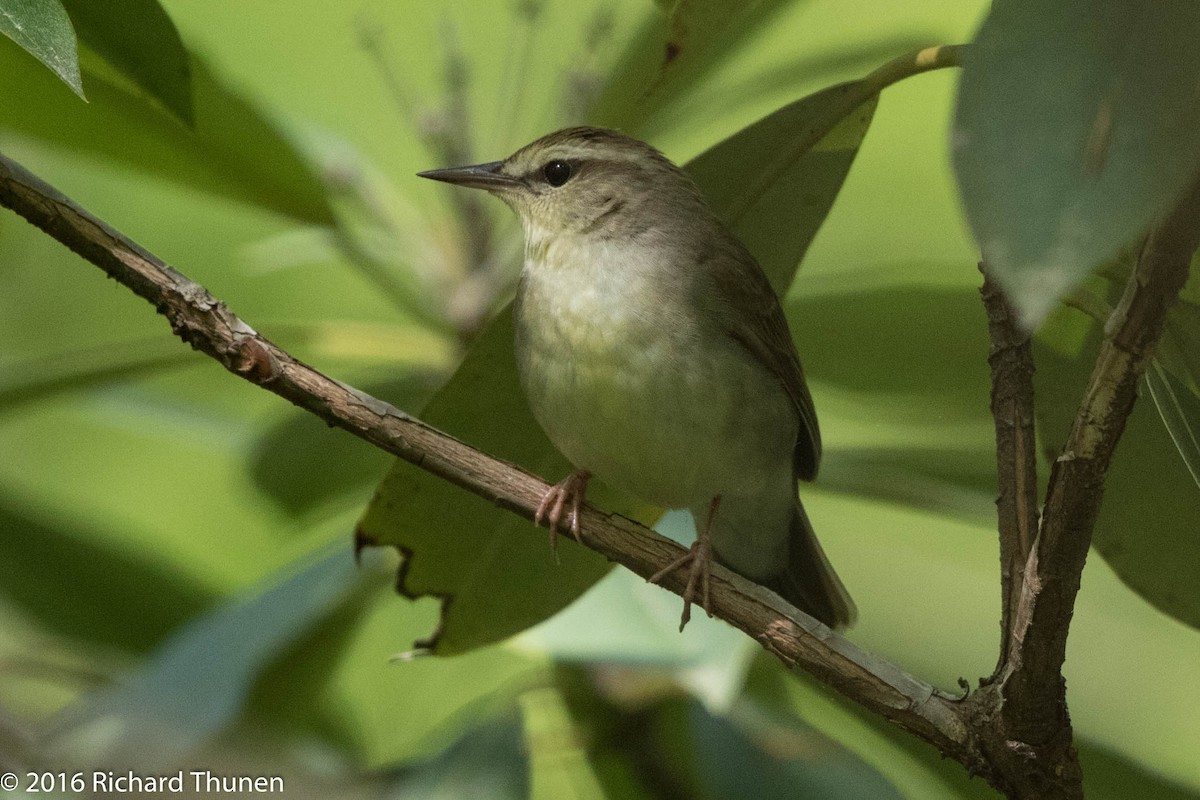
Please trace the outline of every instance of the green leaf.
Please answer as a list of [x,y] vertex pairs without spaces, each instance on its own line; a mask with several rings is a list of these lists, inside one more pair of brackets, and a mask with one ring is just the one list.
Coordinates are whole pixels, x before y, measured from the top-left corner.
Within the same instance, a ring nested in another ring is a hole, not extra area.
[[[398,459],[377,491],[357,530],[370,544],[395,546],[406,554],[397,589],[411,598],[432,595],[444,598],[443,618],[434,636],[414,646],[447,655],[503,639],[539,621],[567,605],[605,573],[609,566],[602,557],[569,541],[560,544],[557,564],[544,535],[524,519],[498,511],[493,505]],[[519,384],[513,352],[511,312],[505,311],[482,333],[456,373],[424,409],[422,419],[487,452],[555,480],[571,471],[568,462],[552,448],[529,411]],[[645,509],[612,493],[603,508],[648,520]],[[596,502],[603,503],[604,490],[597,484]]]
[[[368,543],[395,546],[407,555],[398,588],[409,596],[436,595],[444,599],[442,624],[431,638],[416,645],[446,655],[503,639],[557,612],[600,578],[609,566],[598,556],[569,542],[560,548],[562,565],[555,564],[542,533],[533,531],[528,523],[405,463],[397,462],[378,490],[358,528]],[[717,213],[727,218],[779,286],[786,286],[839,190],[870,123],[873,105],[840,120],[863,101],[859,97],[847,108],[845,98],[856,90],[854,85],[827,90],[789,105],[726,140],[688,165]],[[481,335],[454,377],[434,398],[421,417],[474,446],[556,481],[571,469],[544,436],[524,401],[513,356],[511,314],[506,308]],[[598,507],[649,523],[658,516],[642,505],[595,482],[590,497]],[[789,150],[789,133],[798,140],[820,139],[810,152]]]
[[885,778],[853,752],[841,747],[822,733],[776,707],[742,703],[729,720],[710,714],[696,701],[689,704],[689,725],[700,786],[709,788],[708,797],[792,798],[801,797],[841,798],[899,798],[904,797]]
[[863,85],[857,82],[831,87],[791,103],[697,156],[685,168],[705,193],[711,207],[731,225],[747,248],[755,255],[778,293],[783,294],[793,279],[797,267],[830,210],[873,117],[879,95],[861,97],[862,106],[847,108],[846,97],[854,97]]
[[43,356],[27,363],[0,365],[0,412],[11,411],[62,393],[76,392],[120,381],[204,363],[204,358],[196,353],[184,350],[173,338],[159,336],[144,340],[117,343],[68,351],[49,356]]
[[194,123],[189,56],[175,26],[157,0],[123,0],[119,3],[99,3],[94,0],[62,0],[80,40],[190,127]]
[[530,767],[524,739],[524,730],[520,716],[513,710],[468,731],[441,753],[419,765],[405,769],[391,787],[390,796],[407,800],[434,800],[453,797],[475,797],[499,800],[523,800],[530,796]]
[[1157,771],[1150,765],[1141,764],[1129,758],[1105,748],[1083,737],[1077,737],[1076,741],[1084,776],[1084,795],[1091,800],[1125,800],[1136,797],[1149,798],[1156,800],[1197,800],[1200,796],[1200,791],[1172,781]]
[[992,800],[998,796],[986,783],[970,777],[960,766],[945,759],[923,743],[876,715],[865,712],[862,708],[820,685],[813,677],[800,670],[788,671],[774,659],[760,652],[753,663],[747,681],[745,701],[773,715],[789,714],[853,752],[887,781],[890,790],[910,798],[973,798]]
[[[389,462],[387,454],[356,439],[329,428],[307,412],[296,410],[262,433],[255,445],[249,467],[256,487],[290,516],[305,517],[341,499],[366,491],[377,482]],[[415,374],[384,385],[369,385],[362,387],[372,396],[383,398],[402,409],[421,408],[432,393],[434,375]]]
[[199,60],[192,58],[192,74],[195,108],[195,130],[189,130],[141,94],[94,76],[89,76],[89,104],[80,105],[41,70],[8,48],[0,48],[0,128],[63,147],[107,159],[205,192],[260,206],[303,221],[330,224],[333,220],[322,181],[314,167],[270,118],[224,85]]
[[19,606],[49,629],[74,639],[138,653],[154,647],[176,627],[209,607],[217,599],[211,590],[188,575],[164,565],[156,554],[117,543],[109,532],[97,525],[57,519],[36,512],[7,491],[0,492],[0,592],[6,601]]
[[[68,16],[59,0],[0,0],[0,32],[9,38],[47,67],[81,99],[85,99],[81,81],[75,32]],[[12,80],[11,76],[5,74],[5,81]]]
[[[786,308],[795,339],[801,343],[805,369],[818,397],[822,428],[830,433],[818,485],[823,488],[951,514],[962,519],[991,524],[995,518],[996,479],[993,425],[985,402],[991,382],[985,359],[989,347],[983,310],[976,290],[884,284],[862,288],[848,286],[792,297]],[[836,346],[803,347],[803,343],[836,342]],[[865,431],[862,419],[872,420]]]
[[353,602],[366,578],[358,572],[351,554],[342,548],[327,549],[291,574],[180,628],[139,670],[117,686],[99,691],[63,713],[53,748],[57,753],[98,763],[119,763],[150,768],[176,762],[237,721],[260,673],[267,669],[279,654],[347,602]]
[[966,213],[986,262],[1031,329],[1041,323],[1060,297],[1141,234],[1174,203],[1200,164],[1200,49],[1195,48],[1194,33],[1200,29],[1200,6],[1190,0],[1165,0],[1148,13],[1144,7],[1118,0],[1032,0],[994,4],[965,60],[957,108],[954,161]]
[[659,2],[659,12],[651,16],[633,39],[610,76],[601,95],[589,116],[599,124],[635,131],[656,111],[685,93],[728,59],[795,0],[763,0],[748,3],[725,0],[677,0],[669,3]]
[[[1124,583],[1162,611],[1194,627],[1200,627],[1200,539],[1195,534],[1196,520],[1200,518],[1200,490],[1150,397],[1143,397],[1134,407],[1112,461],[1105,487],[1105,496],[1094,533],[1094,545]],[[1084,348],[1074,359],[1035,340],[1037,406],[1039,435],[1047,461],[1056,458],[1068,433],[1099,348],[1099,325],[1094,325]],[[1187,393],[1175,392],[1181,414],[1194,428],[1199,403]],[[1173,385],[1165,373],[1155,378],[1159,389]]]

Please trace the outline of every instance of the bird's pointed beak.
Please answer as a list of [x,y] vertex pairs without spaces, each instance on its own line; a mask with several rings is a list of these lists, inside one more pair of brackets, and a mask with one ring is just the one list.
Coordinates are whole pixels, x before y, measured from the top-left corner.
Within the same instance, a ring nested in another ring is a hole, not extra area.
[[520,179],[500,172],[504,161],[497,161],[482,164],[460,167],[430,170],[416,173],[421,177],[467,187],[489,190],[502,190],[524,185]]

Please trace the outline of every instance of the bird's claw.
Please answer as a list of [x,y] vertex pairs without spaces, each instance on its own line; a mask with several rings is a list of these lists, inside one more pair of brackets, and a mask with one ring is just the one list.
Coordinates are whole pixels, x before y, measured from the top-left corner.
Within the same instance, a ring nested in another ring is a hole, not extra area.
[[539,526],[545,518],[550,532],[550,545],[557,559],[557,539],[564,512],[570,506],[570,532],[577,541],[581,542],[580,525],[581,508],[586,499],[587,486],[592,473],[585,471],[579,471],[571,474],[547,490],[535,511],[534,522]]
[[701,586],[699,604],[710,618],[713,616],[710,597],[710,569],[712,557],[710,543],[704,538],[693,543],[688,552],[650,577],[648,583],[659,584],[664,577],[677,569],[688,566],[688,579],[683,594],[684,605],[679,630],[682,632],[691,618],[691,606],[695,599],[697,584]]

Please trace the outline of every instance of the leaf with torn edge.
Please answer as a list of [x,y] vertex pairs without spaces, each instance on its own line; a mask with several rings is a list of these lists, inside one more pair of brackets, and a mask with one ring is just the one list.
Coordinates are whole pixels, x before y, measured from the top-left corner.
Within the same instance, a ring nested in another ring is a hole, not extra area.
[[[505,638],[557,612],[599,579],[609,567],[600,557],[568,540],[558,547],[562,563],[556,565],[543,532],[532,530],[530,524],[399,460],[380,486],[359,525],[358,534],[363,544],[396,546],[405,556],[397,589],[410,596],[435,595],[444,599],[440,628],[414,646],[447,656]],[[836,197],[870,123],[876,99],[858,82],[834,87],[789,104],[719,144],[687,166],[718,213],[724,216],[756,255],[776,286],[785,287]],[[556,481],[571,469],[551,445],[530,413],[519,385],[513,353],[511,314],[506,308],[480,336],[455,375],[423,411],[422,419],[485,451]],[[596,507],[651,523],[657,512],[594,481],[589,496]]]

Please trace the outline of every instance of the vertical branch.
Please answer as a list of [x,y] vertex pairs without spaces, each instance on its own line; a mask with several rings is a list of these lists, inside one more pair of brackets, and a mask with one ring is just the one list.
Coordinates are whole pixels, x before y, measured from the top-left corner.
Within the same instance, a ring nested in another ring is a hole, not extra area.
[[[1023,458],[1017,451],[1015,461],[1000,455],[1001,485],[1000,518],[1005,574],[1005,636],[1000,667],[985,687],[970,698],[970,707],[987,721],[981,743],[990,763],[1005,777],[1000,787],[1010,796],[1082,798],[1082,773],[1074,744],[1062,672],[1070,623],[1111,460],[1137,397],[1138,384],[1161,336],[1167,313],[1186,281],[1192,256],[1200,242],[1200,179],[1148,235],[1122,300],[1105,325],[1105,337],[1065,445],[1051,469],[1038,535],[1029,543],[1021,527],[1031,525],[1029,509],[1021,510],[1031,488],[1020,485]],[[1006,394],[993,390],[999,448],[1017,448],[1020,437],[1001,417],[1007,410]],[[1003,352],[993,355],[994,378],[1010,366]],[[1022,571],[1016,571],[1018,550],[1028,545]],[[1004,336],[1006,324],[999,318],[992,332]]]
[[1163,330],[1167,313],[1187,279],[1191,258],[1200,243],[1200,181],[1147,237],[1122,299],[1105,326],[1105,336],[1079,410],[1062,452],[1051,469],[1039,540],[1030,558],[1038,580],[1025,586],[1013,635],[1021,640],[1022,668],[1015,673],[1008,692],[1012,721],[1021,741],[1035,742],[1051,734],[1066,712],[1060,673],[1065,656],[1068,627],[1103,493],[1103,484],[1116,447],[1137,397],[1137,388]]
[[1002,637],[997,672],[1007,660],[1015,615],[1023,589],[1025,566],[1036,536],[1038,520],[1037,461],[1034,427],[1034,368],[1030,335],[1021,328],[1006,299],[981,262],[980,271],[985,275],[981,293],[987,316],[991,346],[988,358],[992,376],[991,409],[994,420],[997,449],[998,494],[997,505],[1000,547],[1002,608],[1001,625]]

